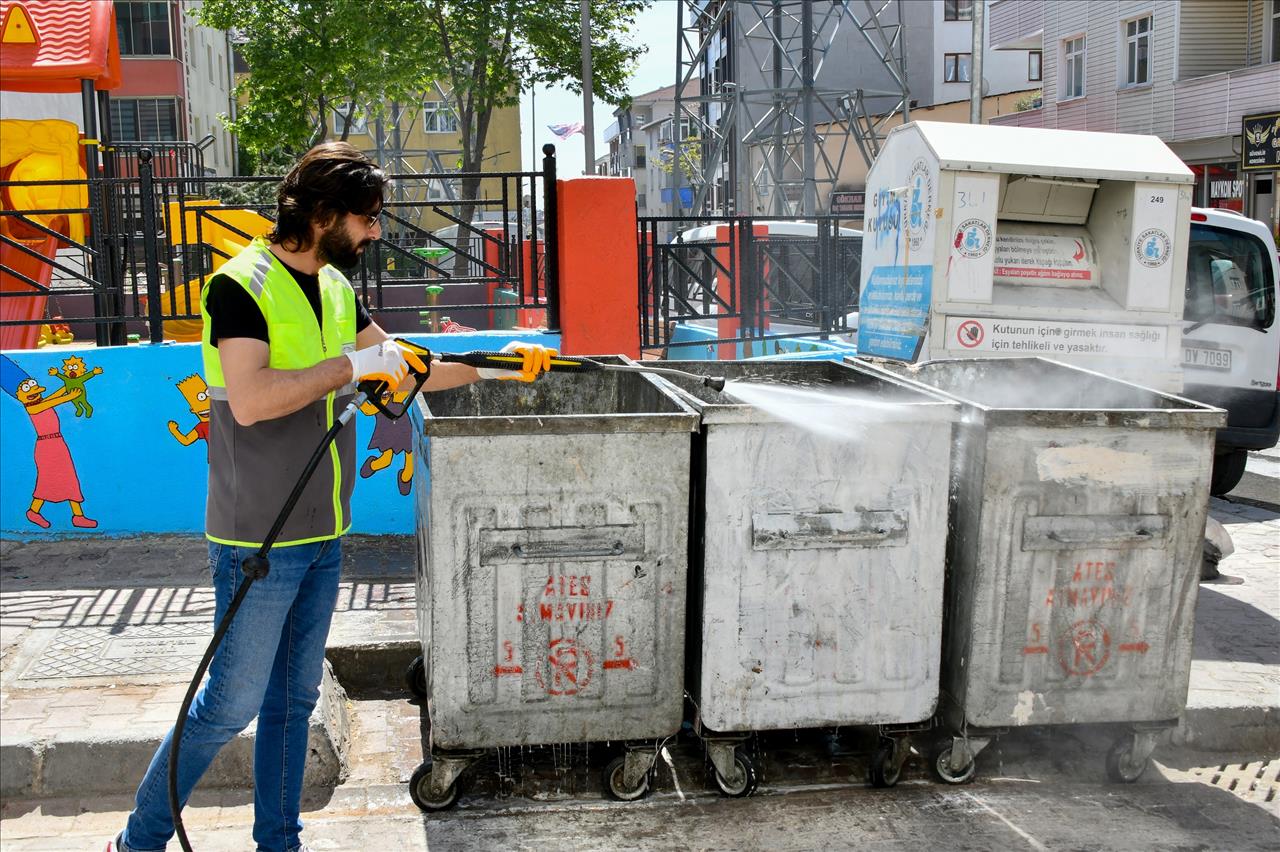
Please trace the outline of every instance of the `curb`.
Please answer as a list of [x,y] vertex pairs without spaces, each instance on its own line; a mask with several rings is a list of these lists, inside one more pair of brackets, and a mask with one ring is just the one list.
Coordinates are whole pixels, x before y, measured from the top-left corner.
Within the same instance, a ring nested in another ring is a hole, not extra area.
[[[170,725],[147,726],[130,733],[103,733],[81,730],[61,732],[49,738],[0,739],[0,794],[7,798],[27,796],[80,796],[86,794],[115,794],[136,789]],[[334,677],[332,667],[326,664],[321,683],[319,700],[309,722],[308,758],[304,780],[305,787],[331,788],[342,782],[348,774],[351,737],[346,692]],[[256,722],[229,742],[219,753],[199,784],[204,789],[250,789],[253,785],[252,771]]]

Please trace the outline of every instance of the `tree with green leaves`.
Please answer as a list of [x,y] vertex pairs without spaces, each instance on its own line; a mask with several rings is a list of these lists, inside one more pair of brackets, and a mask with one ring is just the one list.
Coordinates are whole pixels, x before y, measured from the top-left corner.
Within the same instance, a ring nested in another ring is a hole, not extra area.
[[[564,0],[422,0],[429,45],[438,45],[442,71],[461,134],[460,193],[463,203],[455,215],[469,223],[475,207],[469,202],[477,197],[489,124],[496,108],[518,105],[520,94],[535,84],[564,84],[573,91],[582,92],[580,3]],[[628,102],[627,83],[635,63],[647,48],[625,39],[637,16],[652,0],[591,0],[592,94],[605,102],[620,105]]]
[[206,0],[193,14],[205,26],[234,31],[239,51],[251,70],[235,89],[241,103],[236,118],[225,122],[247,150],[260,155],[277,149],[296,155],[329,136],[333,112],[341,105],[345,110],[341,139],[345,139],[359,108],[377,114],[383,104],[420,93],[441,71],[434,49],[421,43],[425,35],[423,0]]

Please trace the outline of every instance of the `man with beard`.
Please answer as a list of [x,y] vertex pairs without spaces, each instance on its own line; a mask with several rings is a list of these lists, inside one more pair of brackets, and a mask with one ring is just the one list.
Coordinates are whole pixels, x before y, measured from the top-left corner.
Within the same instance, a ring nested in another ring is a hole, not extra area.
[[[278,190],[276,228],[224,264],[202,293],[204,371],[210,398],[209,479],[206,524],[217,624],[241,583],[241,566],[261,545],[303,468],[363,377],[408,387],[408,364],[425,369],[417,357],[394,342],[371,319],[339,268],[351,268],[380,232],[379,218],[389,180],[377,165],[346,142],[313,147],[283,180]],[[350,500],[356,473],[355,429],[342,429],[309,482],[271,552],[271,572],[251,586],[210,666],[209,676],[186,717],[177,776],[182,804],[222,746],[257,717],[254,769],[255,820],[253,835],[258,851],[302,850],[300,808],[310,715],[318,699],[326,639],[338,591],[342,537],[350,528]],[[125,830],[107,845],[108,852],[163,850],[174,831],[167,797],[171,731],[156,753],[140,785]],[[459,364],[433,362],[424,390],[437,391],[487,378],[535,379],[547,368],[552,349],[515,343],[525,360],[521,371],[490,373]]]

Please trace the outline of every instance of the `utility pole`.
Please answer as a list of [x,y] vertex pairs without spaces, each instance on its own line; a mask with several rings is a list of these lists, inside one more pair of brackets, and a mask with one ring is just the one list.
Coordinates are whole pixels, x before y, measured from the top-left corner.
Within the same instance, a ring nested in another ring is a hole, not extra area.
[[983,62],[985,19],[985,0],[975,0],[973,5],[972,22],[970,99],[970,123],[982,124],[982,99]]
[[590,0],[581,0],[581,39],[583,102],[584,118],[583,123],[585,143],[585,174],[594,174],[594,150],[593,103],[590,27]]

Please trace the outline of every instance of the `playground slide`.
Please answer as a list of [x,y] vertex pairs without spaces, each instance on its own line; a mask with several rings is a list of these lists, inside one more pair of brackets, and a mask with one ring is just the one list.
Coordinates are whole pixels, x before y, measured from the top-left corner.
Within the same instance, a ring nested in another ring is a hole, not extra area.
[[[0,174],[8,181],[84,180],[85,173],[80,163],[79,129],[75,124],[57,119],[37,120],[0,119]],[[0,292],[31,294],[0,297],[0,320],[36,320],[44,316],[52,270],[51,261],[61,241],[10,216],[0,216],[0,234],[40,256],[36,257],[8,242],[0,242],[0,264],[6,271],[0,271]],[[0,189],[0,208],[11,210],[86,208],[87,188],[83,185],[70,185],[11,186]],[[27,218],[81,243],[85,240],[85,216],[77,214],[32,214]],[[0,326],[0,349],[35,348],[39,337],[39,324],[24,326]]]
[[[273,224],[270,220],[250,210],[223,207],[215,200],[187,200],[183,205],[172,201],[167,205],[166,220],[170,238],[175,246],[184,245],[184,256],[198,257],[197,246],[204,245],[211,260],[211,272],[216,272],[221,265],[234,256],[254,237],[266,234]],[[167,316],[188,313],[198,314],[202,280],[196,276],[177,288],[171,298],[167,293],[162,299],[162,313]],[[164,339],[182,342],[199,342],[202,335],[202,322],[198,317],[193,319],[176,319],[163,321]]]

